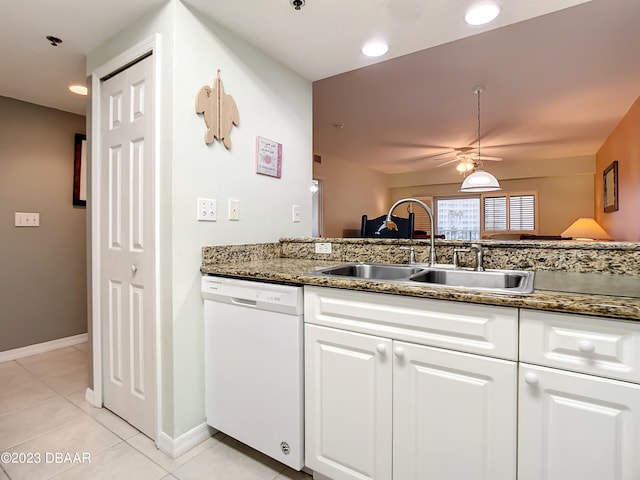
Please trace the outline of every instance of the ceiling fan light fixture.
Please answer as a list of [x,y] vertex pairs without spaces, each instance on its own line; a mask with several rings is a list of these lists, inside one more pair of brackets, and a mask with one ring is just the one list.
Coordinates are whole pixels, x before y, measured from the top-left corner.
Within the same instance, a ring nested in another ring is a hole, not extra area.
[[369,57],[377,57],[385,55],[389,50],[389,45],[381,41],[370,41],[363,46],[361,50],[362,54]]
[[473,162],[468,161],[464,160],[461,160],[456,167],[456,170],[461,173],[465,173],[473,169],[475,167],[474,166]]
[[470,193],[496,191],[501,190],[498,180],[491,174],[481,169],[478,169],[465,178],[460,188],[460,192]]
[[465,15],[465,20],[467,24],[477,26],[486,24],[494,20],[500,14],[501,8],[497,3],[491,2],[484,2],[475,5],[468,10]]

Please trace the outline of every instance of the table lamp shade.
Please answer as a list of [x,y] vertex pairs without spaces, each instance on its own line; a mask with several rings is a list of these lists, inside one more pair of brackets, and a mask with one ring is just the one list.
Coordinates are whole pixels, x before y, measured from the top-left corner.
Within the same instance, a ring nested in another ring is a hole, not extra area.
[[569,226],[561,235],[563,237],[570,237],[579,240],[610,240],[612,239],[608,233],[592,218],[583,218],[578,219]]

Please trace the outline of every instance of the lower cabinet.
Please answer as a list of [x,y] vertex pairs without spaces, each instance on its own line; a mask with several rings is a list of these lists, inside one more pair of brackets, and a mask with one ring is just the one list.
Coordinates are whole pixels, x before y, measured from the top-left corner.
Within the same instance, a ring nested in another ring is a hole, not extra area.
[[517,371],[515,362],[409,343],[372,335],[307,324],[305,330],[306,465],[333,480],[368,479],[418,480],[422,479],[455,480],[514,480],[516,473],[516,383]]
[[377,337],[311,325],[305,325],[305,462],[308,467],[334,480],[359,479],[390,479],[392,470],[392,388],[391,340]]
[[640,385],[534,365],[521,364],[519,390],[520,398],[519,421],[518,480],[640,480]]
[[520,313],[520,340],[518,480],[639,480],[640,475],[640,322],[628,321],[580,315],[537,311],[522,309]]

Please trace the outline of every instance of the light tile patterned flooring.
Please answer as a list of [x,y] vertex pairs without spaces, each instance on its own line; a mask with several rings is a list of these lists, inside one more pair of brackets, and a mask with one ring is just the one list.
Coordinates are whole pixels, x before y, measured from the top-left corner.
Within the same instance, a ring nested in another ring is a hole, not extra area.
[[[88,375],[87,344],[73,346],[0,364],[0,480],[79,479],[90,480],[134,478],[138,480],[172,479],[187,480],[311,480],[310,476],[293,470],[231,438],[219,433],[176,459],[168,457],[156,448],[154,442],[119,417],[107,410],[94,408],[84,401]],[[84,454],[90,461],[81,461]]]

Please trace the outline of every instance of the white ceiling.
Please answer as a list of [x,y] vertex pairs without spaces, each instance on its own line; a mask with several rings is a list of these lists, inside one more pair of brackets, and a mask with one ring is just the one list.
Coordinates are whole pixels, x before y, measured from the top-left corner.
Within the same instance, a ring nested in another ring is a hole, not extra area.
[[[295,11],[287,0],[184,0],[189,4],[314,82],[314,151],[333,154],[391,173],[436,167],[443,162],[422,157],[473,144],[476,138],[476,98],[472,91],[474,84],[487,86],[481,98],[482,108],[483,153],[503,157],[506,161],[594,154],[640,93],[640,58],[634,48],[640,44],[640,3],[636,0],[502,0],[503,14],[490,27],[468,27],[461,18],[473,0],[309,0],[300,11]],[[79,114],[85,113],[85,101],[65,90],[70,83],[85,82],[85,55],[136,19],[162,6],[167,0],[117,0],[85,2],[81,0],[35,0],[23,1],[1,0],[3,15],[0,24],[0,55],[3,73],[0,77],[0,95],[15,98]],[[364,58],[359,51],[365,40],[377,37],[390,42],[390,53],[378,61]],[[52,48],[45,39],[46,34],[63,38],[63,44]]]

